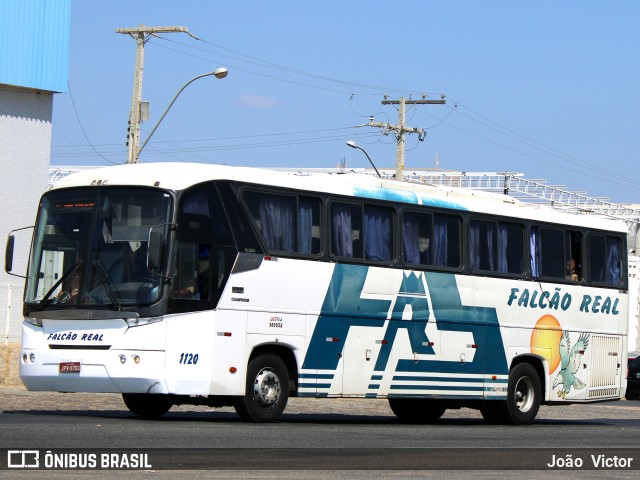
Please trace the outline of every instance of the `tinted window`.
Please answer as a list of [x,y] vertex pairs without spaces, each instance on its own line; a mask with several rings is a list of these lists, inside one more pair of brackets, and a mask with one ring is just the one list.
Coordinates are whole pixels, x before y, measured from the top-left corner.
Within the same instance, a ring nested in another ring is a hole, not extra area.
[[469,260],[472,271],[484,271],[519,274],[523,273],[524,265],[523,236],[524,229],[522,225],[503,222],[472,220],[469,226]]
[[433,215],[429,213],[405,212],[402,217],[403,249],[403,259],[405,263],[417,265],[432,265],[432,253],[433,249],[431,244],[433,236]]
[[461,260],[461,234],[459,217],[451,215],[411,212],[405,212],[402,218],[403,240],[403,259],[407,264],[420,265],[429,265],[443,267],[459,268]]
[[257,192],[245,192],[244,197],[263,241],[268,250],[304,254],[318,254],[320,250],[320,203],[318,199],[313,198]]
[[433,242],[433,265],[438,266],[455,268],[459,268],[461,263],[461,258],[460,219],[456,216],[440,214],[434,214],[434,226],[433,231],[434,235]]
[[595,235],[593,234],[588,236],[587,251],[589,262],[589,280],[600,283],[605,283],[613,285],[617,285],[621,282],[622,276],[622,269],[621,240],[617,237],[602,235]]
[[390,261],[392,258],[392,211],[388,208],[364,205],[364,228],[365,250],[365,259],[375,261]]
[[224,211],[215,187],[210,185],[206,187],[198,187],[184,193],[180,199],[176,237],[177,241],[177,250],[172,280],[169,311],[174,312],[192,311],[213,308],[220,297],[230,273],[237,252]]
[[333,203],[331,207],[331,254],[338,257],[364,259],[376,262],[387,262],[393,259],[393,212],[389,208],[367,205],[360,205],[341,203]]

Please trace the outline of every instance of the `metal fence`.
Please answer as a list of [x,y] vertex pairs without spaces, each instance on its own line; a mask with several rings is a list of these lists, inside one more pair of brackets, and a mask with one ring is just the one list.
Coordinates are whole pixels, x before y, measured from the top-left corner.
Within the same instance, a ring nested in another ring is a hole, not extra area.
[[19,342],[21,335],[23,296],[23,283],[0,283],[0,333],[2,336],[2,345]]

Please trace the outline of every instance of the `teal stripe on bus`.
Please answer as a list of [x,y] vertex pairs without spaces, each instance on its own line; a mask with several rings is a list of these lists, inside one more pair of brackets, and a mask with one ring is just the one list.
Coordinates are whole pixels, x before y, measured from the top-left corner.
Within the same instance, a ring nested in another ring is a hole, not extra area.
[[478,383],[491,382],[492,384],[501,383],[508,383],[508,378],[492,380],[480,378],[456,377],[431,377],[409,376],[394,376],[392,381],[401,381],[424,382],[455,382],[474,383]]

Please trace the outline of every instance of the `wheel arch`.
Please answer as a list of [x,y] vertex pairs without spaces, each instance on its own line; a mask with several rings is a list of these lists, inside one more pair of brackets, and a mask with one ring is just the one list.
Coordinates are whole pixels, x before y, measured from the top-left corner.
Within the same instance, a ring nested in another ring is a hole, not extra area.
[[548,396],[547,388],[548,384],[547,380],[548,376],[548,363],[545,358],[539,355],[531,354],[522,354],[513,358],[509,369],[510,373],[516,365],[523,363],[528,363],[535,369],[538,375],[540,383],[540,387],[542,394],[542,400],[544,401],[548,400]]
[[270,354],[280,357],[284,362],[286,366],[289,379],[289,396],[297,396],[298,374],[298,368],[296,359],[292,348],[279,344],[264,344],[255,347],[252,351],[249,357],[248,362],[261,355]]

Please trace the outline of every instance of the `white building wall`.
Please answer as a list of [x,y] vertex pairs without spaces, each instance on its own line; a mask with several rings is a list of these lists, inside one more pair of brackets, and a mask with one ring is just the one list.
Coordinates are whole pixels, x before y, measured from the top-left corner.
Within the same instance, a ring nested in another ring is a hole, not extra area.
[[[51,93],[0,85],[0,251],[4,251],[8,234],[12,229],[33,225],[39,199],[48,186],[48,171],[50,160],[53,94]],[[0,344],[19,341],[21,328],[24,279],[8,275],[4,270],[4,255],[2,255],[0,274]],[[32,230],[27,230],[16,235],[16,248],[13,272],[25,275]]]

